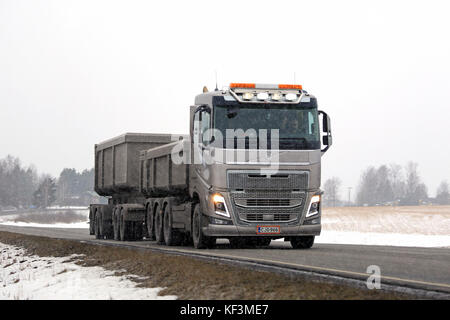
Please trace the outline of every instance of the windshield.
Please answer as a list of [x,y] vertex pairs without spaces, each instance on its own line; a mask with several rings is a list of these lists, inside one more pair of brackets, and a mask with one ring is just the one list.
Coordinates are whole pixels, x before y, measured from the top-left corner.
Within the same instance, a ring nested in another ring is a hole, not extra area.
[[[316,149],[320,149],[318,117],[316,104],[310,103],[304,103],[296,105],[267,104],[229,105],[220,105],[215,107],[214,112],[214,128],[220,131],[224,139],[224,146],[236,148],[238,145],[235,137],[231,137],[235,141],[230,144],[230,137],[225,134],[227,129],[237,130],[241,129],[245,132],[250,132],[253,128],[261,139],[260,130],[267,129],[267,147],[270,148],[271,133],[271,129],[279,129],[279,149],[307,150]],[[248,142],[245,142],[246,148],[248,148]],[[259,144],[258,140],[258,148],[263,148]]]

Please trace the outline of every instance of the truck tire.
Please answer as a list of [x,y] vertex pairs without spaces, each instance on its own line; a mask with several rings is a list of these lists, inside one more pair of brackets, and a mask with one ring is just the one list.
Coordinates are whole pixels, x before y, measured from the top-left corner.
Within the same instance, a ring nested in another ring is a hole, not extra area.
[[192,235],[194,247],[198,249],[210,248],[214,247],[216,243],[216,239],[212,237],[209,237],[203,234],[202,227],[202,222],[203,216],[201,212],[200,205],[198,202],[195,206],[193,215],[192,224]]
[[164,244],[163,224],[163,220],[162,213],[159,207],[160,206],[157,206],[154,211],[155,219],[154,217],[155,222],[154,227],[155,225],[155,238],[157,243],[160,244]]
[[120,212],[120,208],[116,207],[115,206],[112,217],[113,222],[113,226],[114,240],[120,241],[120,227],[119,220]]
[[172,205],[170,199],[166,204],[164,208],[163,217],[163,231],[165,244],[169,246],[176,246],[181,244],[182,238],[180,232],[179,232],[173,228],[173,222]]
[[148,239],[151,240],[155,240],[155,229],[154,222],[155,224],[154,218],[153,207],[153,203],[149,203],[147,207],[146,218],[146,223],[148,235]]
[[102,228],[102,220],[101,213],[99,209],[98,208],[95,212],[95,228],[94,226],[95,232],[95,238],[98,239],[103,239]]
[[110,210],[112,210],[111,207],[104,206],[100,208],[101,215],[100,213],[101,220],[100,227],[101,227],[100,231],[101,231],[102,238],[111,239],[112,239],[114,235],[113,230],[112,222],[112,218],[108,218],[112,215],[111,214]]
[[316,236],[300,236],[296,237],[291,237],[290,241],[293,248],[296,249],[308,249],[312,247],[314,243],[315,237]]
[[133,233],[132,222],[128,221],[125,220],[125,214],[124,214],[126,209],[121,209],[119,218],[120,240],[123,241],[128,241],[133,240],[132,231]]
[[89,211],[89,231],[90,235],[94,235],[95,233],[95,223],[94,219],[95,219],[94,213],[94,209],[91,204]]

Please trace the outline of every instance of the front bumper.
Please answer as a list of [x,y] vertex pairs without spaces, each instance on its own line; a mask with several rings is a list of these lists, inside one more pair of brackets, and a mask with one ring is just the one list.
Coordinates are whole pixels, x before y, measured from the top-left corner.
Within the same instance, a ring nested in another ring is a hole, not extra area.
[[[208,236],[219,237],[249,236],[274,237],[279,237],[279,238],[291,236],[303,236],[312,235],[316,236],[320,235],[321,229],[321,224],[311,225],[292,226],[288,225],[280,225],[281,232],[276,234],[264,234],[266,235],[257,234],[256,229],[256,225],[248,226],[226,225],[222,225],[210,224],[202,228],[204,234]],[[262,223],[261,225],[266,225]]]

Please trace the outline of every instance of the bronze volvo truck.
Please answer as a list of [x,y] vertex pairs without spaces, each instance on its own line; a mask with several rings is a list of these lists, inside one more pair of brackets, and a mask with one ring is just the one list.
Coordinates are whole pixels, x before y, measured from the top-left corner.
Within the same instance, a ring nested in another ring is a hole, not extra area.
[[108,204],[91,204],[90,209],[90,233],[100,239],[113,239],[122,241],[151,240],[170,246],[192,244],[197,248],[212,248],[219,238],[228,239],[232,247],[240,247],[244,245],[267,246],[271,240],[283,238],[291,243],[293,248],[310,248],[321,231],[321,157],[332,144],[330,119],[326,113],[318,110],[317,99],[298,85],[279,85],[240,83],[233,83],[225,90],[205,91],[196,97],[194,105],[190,107],[190,135],[128,133],[95,145],[95,191],[100,195],[108,198]]

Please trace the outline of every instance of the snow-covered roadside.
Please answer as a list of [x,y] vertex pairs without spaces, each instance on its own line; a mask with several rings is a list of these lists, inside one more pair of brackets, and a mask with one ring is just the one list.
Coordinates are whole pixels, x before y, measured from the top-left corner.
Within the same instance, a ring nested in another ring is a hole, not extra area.
[[84,208],[83,209],[53,210],[48,210],[28,212],[11,214],[11,215],[0,216],[0,225],[16,226],[21,227],[31,227],[54,228],[89,228],[89,210]]
[[51,224],[35,223],[21,222],[7,221],[3,221],[5,222],[0,222],[0,225],[14,226],[21,227],[29,227],[50,228],[82,228],[86,229],[89,228],[89,221],[84,222],[72,223],[59,223]]
[[446,235],[435,235],[413,234],[389,233],[359,232],[343,231],[322,230],[321,235],[315,238],[315,243],[340,244],[371,245],[395,246],[416,247],[446,247],[450,248],[450,236]]
[[77,257],[75,256],[58,258],[33,256],[26,255],[24,249],[0,243],[0,300],[11,299],[40,299],[44,300],[67,299],[75,300],[84,299],[146,299],[150,300],[159,299],[176,299],[176,296],[161,296],[157,295],[163,288],[136,288],[136,283],[130,280],[138,276],[114,276],[114,271],[108,271],[100,267],[83,267],[67,261]]

